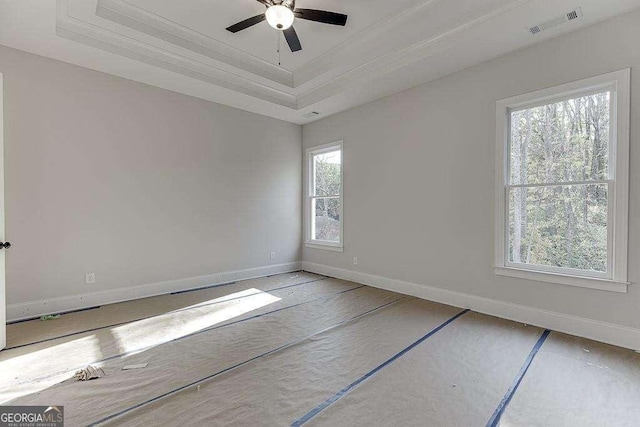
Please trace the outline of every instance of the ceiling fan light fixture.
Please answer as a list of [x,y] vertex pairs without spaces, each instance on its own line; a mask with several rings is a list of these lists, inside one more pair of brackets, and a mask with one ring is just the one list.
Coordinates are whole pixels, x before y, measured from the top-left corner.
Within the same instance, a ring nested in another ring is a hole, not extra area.
[[273,5],[268,8],[265,13],[266,19],[270,26],[278,30],[285,30],[291,27],[294,21],[294,14],[292,10],[287,7],[280,5]]

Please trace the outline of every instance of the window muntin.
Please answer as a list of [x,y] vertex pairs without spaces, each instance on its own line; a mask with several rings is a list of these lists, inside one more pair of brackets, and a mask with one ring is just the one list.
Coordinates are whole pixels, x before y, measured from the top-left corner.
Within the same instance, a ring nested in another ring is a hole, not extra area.
[[507,214],[506,233],[506,264],[510,266],[523,266],[544,271],[561,271],[580,275],[607,277],[611,275],[612,244],[610,231],[613,223],[609,200],[614,177],[614,168],[610,167],[610,152],[613,141],[610,125],[612,118],[612,90],[608,89],[509,111],[508,156],[508,183],[506,187]]
[[312,149],[308,151],[309,161],[309,184],[308,211],[308,244],[337,247],[342,247],[342,143],[335,143],[330,145]]

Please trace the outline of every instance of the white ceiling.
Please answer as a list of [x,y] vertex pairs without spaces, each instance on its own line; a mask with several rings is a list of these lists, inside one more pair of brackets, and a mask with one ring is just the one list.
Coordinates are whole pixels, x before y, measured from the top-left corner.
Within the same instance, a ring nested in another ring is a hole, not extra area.
[[[345,28],[298,20],[294,24],[303,46],[302,52],[291,53],[283,40],[280,67],[276,53],[277,33],[264,22],[239,33],[230,34],[225,27],[264,11],[264,6],[253,0],[0,0],[0,44],[284,120],[302,124],[437,78],[512,51],[583,27],[639,7],[639,0],[297,0],[297,7],[329,10],[350,15]],[[528,27],[562,15],[579,5],[585,17],[532,36],[526,31]],[[303,117],[311,111],[320,111],[320,115],[313,118]]]
[[[265,22],[235,34],[228,32],[224,28],[250,17],[264,13],[265,7],[256,0],[236,0],[232,1],[210,0],[129,0],[128,2],[149,12],[165,18],[264,60],[277,64],[277,44],[279,32],[274,30]],[[298,8],[318,9],[348,14],[348,26],[343,27],[327,25],[298,19],[294,25],[303,46],[303,51],[293,54],[287,49],[282,49],[282,66],[290,71],[294,71],[304,64],[333,48],[347,41],[361,31],[417,2],[416,0],[300,0],[295,3]]]

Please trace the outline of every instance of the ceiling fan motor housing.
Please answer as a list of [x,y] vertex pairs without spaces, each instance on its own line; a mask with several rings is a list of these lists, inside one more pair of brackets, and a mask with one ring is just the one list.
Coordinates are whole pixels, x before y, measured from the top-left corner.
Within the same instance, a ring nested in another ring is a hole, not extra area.
[[276,5],[281,5],[293,10],[295,9],[295,0],[271,0],[271,4],[275,6]]

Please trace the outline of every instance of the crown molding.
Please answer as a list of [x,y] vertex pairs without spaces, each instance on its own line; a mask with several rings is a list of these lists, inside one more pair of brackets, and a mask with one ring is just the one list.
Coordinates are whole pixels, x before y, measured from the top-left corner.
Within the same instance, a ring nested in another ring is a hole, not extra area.
[[[632,11],[640,6],[640,0],[582,0],[583,18],[532,36],[525,30],[532,24],[559,15],[576,6],[571,0],[401,0],[391,13],[387,7],[377,12],[378,23],[365,28],[374,19],[363,17],[356,30],[333,36],[329,29],[318,29],[317,34],[326,34],[328,38],[314,41],[318,53],[335,41],[336,47],[304,64],[300,61],[292,74],[284,68],[268,79],[270,64],[264,71],[241,68],[242,55],[228,54],[237,60],[233,65],[215,58],[223,58],[174,43],[96,15],[98,3],[111,4],[134,3],[155,11],[154,2],[137,3],[133,0],[21,0],[4,2],[1,16],[0,43],[6,46],[184,94],[297,124],[306,124],[519,50]],[[176,21],[188,26],[190,22],[206,25],[207,18],[190,10],[175,9]],[[233,49],[237,41],[217,32],[227,48]],[[251,49],[253,38],[238,39],[238,45]],[[198,44],[207,44],[178,31],[184,40]],[[181,8],[183,3],[174,3],[172,7]]]
[[330,71],[351,55],[355,54],[374,43],[376,39],[396,30],[406,21],[420,13],[433,4],[443,0],[418,0],[412,5],[398,13],[373,24],[360,32],[350,39],[348,43],[341,44],[331,49],[299,68],[294,75],[294,85],[297,87],[313,80]]
[[[299,95],[297,99],[298,108],[304,108],[339,94],[351,86],[357,81],[368,81],[380,76],[385,75],[448,49],[465,31],[527,3],[532,0],[512,0],[499,7],[494,5],[482,9],[479,16],[473,17],[459,25],[445,32],[430,38],[426,38],[401,49],[382,54],[343,73],[339,77],[314,87]],[[402,21],[394,21],[398,24]]]
[[430,6],[444,0],[415,0],[414,4],[400,12],[371,25],[345,43],[340,44],[306,64],[295,73],[251,55],[187,27],[166,19],[152,12],[139,7],[124,0],[98,0],[96,16],[106,19],[145,34],[223,62],[292,88],[298,87],[314,80],[347,61],[355,55],[360,57],[363,50],[376,45],[375,41],[393,31],[398,31],[403,23],[424,11]]
[[56,27],[56,35],[151,65],[208,83],[292,109],[297,109],[297,101],[295,96],[285,92],[201,62],[114,32],[110,30],[68,15],[67,0],[57,0]]
[[166,19],[158,15],[122,0],[99,0],[96,9],[96,16],[106,19],[132,29],[210,58],[230,65],[283,85],[293,88],[294,77],[292,72],[263,60],[184,26]]
[[[57,35],[173,72],[250,96],[297,111],[305,110],[357,86],[361,86],[436,54],[446,51],[465,38],[466,31],[533,0],[487,0],[482,6],[472,2],[463,2],[453,9],[443,0],[417,0],[409,7],[400,12],[366,28],[348,41],[318,57],[293,73],[183,26],[122,0],[97,0],[96,16],[122,26],[128,35],[119,33],[116,29],[103,27],[85,17],[68,15],[67,4],[70,0],[58,0]],[[457,17],[449,26],[445,23],[440,27],[416,25],[426,19],[444,15]],[[230,71],[202,61],[207,58],[229,66]],[[386,36],[392,32],[396,35],[391,42]],[[159,45],[148,44],[154,40],[161,41]],[[181,49],[178,54],[171,46]],[[269,81],[282,89],[270,86]]]

